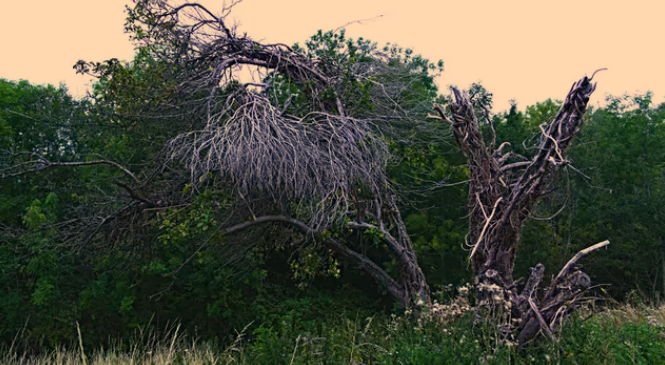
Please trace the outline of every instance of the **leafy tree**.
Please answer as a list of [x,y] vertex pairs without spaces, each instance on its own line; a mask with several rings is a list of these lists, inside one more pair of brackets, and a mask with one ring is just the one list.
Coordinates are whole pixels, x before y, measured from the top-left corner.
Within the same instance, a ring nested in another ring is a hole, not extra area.
[[663,106],[651,107],[651,95],[647,94],[623,98],[609,97],[607,108],[600,109],[588,117],[589,129],[579,137],[578,146],[571,156],[580,168],[579,173],[575,172],[573,200],[575,207],[570,227],[573,240],[589,242],[589,234],[611,235],[616,245],[608,254],[593,258],[587,269],[606,280],[612,285],[609,289],[614,297],[621,298],[636,286],[644,297],[658,298],[657,292],[662,293],[662,260],[663,256],[661,212],[663,198],[661,184],[663,171],[662,157],[665,152],[663,148]]
[[[174,161],[172,171],[189,172],[189,181],[171,185],[172,197],[176,196],[174,187],[182,188],[183,196],[167,205],[146,197],[151,207],[185,204],[202,191],[233,193],[221,210],[234,214],[231,224],[219,229],[226,236],[263,223],[290,225],[284,236],[296,236],[315,250],[329,250],[359,265],[382,284],[401,305],[429,302],[429,288],[418,262],[386,173],[392,151],[407,132],[427,130],[431,124],[419,122],[437,93],[430,71],[438,67],[411,52],[389,47],[380,52],[367,40],[347,40],[343,33],[318,33],[303,48],[260,44],[247,37],[239,37],[218,18],[198,4],[172,5],[138,1],[129,12],[127,27],[154,61],[149,62],[150,73],[162,70],[168,74],[169,83],[151,83],[159,103],[132,106],[114,93],[126,85],[135,86],[127,95],[146,95],[152,92],[140,83],[122,80],[142,77],[136,72],[128,72],[114,60],[94,64],[79,62],[76,69],[98,76],[109,92],[102,97],[109,108],[118,105],[123,112],[150,118],[172,118],[174,129],[170,132],[164,162]],[[397,279],[366,256],[354,249],[354,230],[364,231],[394,255]],[[234,65],[252,65],[263,71],[263,79],[242,83],[231,76]],[[176,110],[187,110],[188,126],[179,132],[181,125]]]
[[[50,153],[42,147],[52,144],[53,136],[29,136],[25,131],[48,131],[58,124],[52,114],[33,127],[22,120],[3,121],[2,184],[11,185],[30,179],[53,181],[52,195],[36,197],[29,184],[15,196],[23,201],[8,206],[6,216],[26,218],[7,222],[6,262],[16,262],[14,276],[27,285],[8,293],[5,320],[8,338],[20,328],[30,307],[31,329],[36,336],[50,328],[52,344],[67,338],[76,319],[88,334],[108,335],[144,324],[154,311],[193,323],[205,323],[208,331],[271,315],[265,304],[265,279],[266,249],[291,250],[297,259],[288,258],[295,279],[306,284],[319,274],[339,277],[339,254],[356,262],[383,284],[383,288],[406,307],[415,288],[423,295],[418,300],[429,301],[429,290],[398,209],[397,201],[414,195],[390,189],[389,176],[417,190],[418,186],[402,173],[416,174],[420,182],[465,173],[439,158],[432,163],[428,159],[446,145],[445,140],[430,137],[431,123],[421,123],[437,92],[431,71],[441,67],[393,46],[379,50],[367,40],[347,40],[342,33],[318,33],[303,48],[254,44],[249,38],[232,38],[228,47],[251,45],[248,54],[259,59],[284,52],[296,66],[269,63],[261,80],[244,84],[230,77],[224,85],[204,83],[201,77],[218,61],[187,59],[188,48],[177,49],[161,38],[138,49],[134,61],[127,64],[114,59],[97,64],[77,63],[76,69],[98,76],[90,100],[74,101],[64,93],[70,114],[62,147],[51,149],[68,153]],[[302,170],[313,185],[277,187],[259,177],[246,187],[237,187],[231,175],[197,169],[172,147],[192,131],[220,132],[219,126],[233,124],[232,114],[246,109],[251,101],[263,111],[279,110],[278,122],[312,137],[303,157],[331,158],[340,171],[319,167],[328,201],[315,190],[317,174]],[[419,240],[416,250],[443,252],[446,248],[430,237]],[[11,254],[27,241],[37,242],[24,251],[25,258],[17,261]],[[431,213],[415,213],[421,226],[439,219]],[[25,107],[25,111],[45,110],[41,96]],[[404,142],[415,133],[421,138],[416,146]],[[407,164],[390,158],[398,154],[409,155]],[[19,274],[31,261],[33,268],[50,268]],[[185,319],[181,308],[200,308]],[[259,222],[289,222],[293,228]],[[129,19],[144,10],[138,3]],[[314,67],[315,82],[311,83],[308,67]],[[275,213],[287,213],[295,217],[287,220]],[[171,57],[183,50],[185,58]],[[30,100],[23,96],[3,100]]]
[[71,251],[61,246],[70,237],[58,235],[60,229],[67,229],[81,223],[72,217],[79,200],[73,190],[82,195],[96,189],[87,187],[77,189],[72,186],[86,183],[84,177],[60,166],[66,166],[81,156],[79,143],[89,131],[89,118],[86,112],[86,103],[73,100],[64,87],[36,86],[25,81],[15,82],[0,79],[0,123],[3,133],[0,152],[0,254],[2,293],[2,309],[0,319],[3,323],[1,337],[12,338],[30,317],[33,331],[48,335],[47,340],[56,341],[70,331],[69,325],[77,318],[78,311],[70,304],[77,299],[71,297],[83,286],[87,276],[84,270],[77,270]]
[[[243,292],[261,282],[262,277],[252,277],[254,272],[223,276],[224,263],[211,260],[212,252],[200,252],[193,258],[200,237],[212,231],[214,208],[205,194],[192,201],[187,216],[180,215],[188,224],[165,225],[156,245],[150,244],[163,222],[177,215],[167,210],[158,224],[132,230],[124,225],[137,218],[131,211],[146,208],[134,184],[136,176],[129,169],[145,173],[156,164],[148,156],[156,156],[159,151],[146,136],[151,130],[134,133],[138,128],[128,125],[100,100],[73,100],[64,89],[31,85],[27,81],[13,82],[2,80],[0,84],[0,109],[3,131],[0,155],[0,278],[2,285],[0,320],[3,324],[0,338],[11,343],[19,331],[29,343],[44,338],[53,346],[73,339],[75,322],[79,322],[87,340],[97,345],[112,336],[128,335],[127,331],[147,324],[154,312],[200,325],[200,333],[212,336],[218,328],[246,325],[252,313],[246,305]],[[176,288],[162,301],[151,301],[155,293],[170,285]],[[172,274],[182,263],[191,261],[192,265],[178,271],[186,280],[174,283]],[[191,227],[200,231],[186,239],[181,234]],[[190,316],[182,316],[182,308],[199,308]],[[235,316],[222,313],[214,306],[225,303],[224,312],[233,312]],[[202,313],[209,316],[203,319],[195,318]],[[97,93],[105,87],[97,84]]]

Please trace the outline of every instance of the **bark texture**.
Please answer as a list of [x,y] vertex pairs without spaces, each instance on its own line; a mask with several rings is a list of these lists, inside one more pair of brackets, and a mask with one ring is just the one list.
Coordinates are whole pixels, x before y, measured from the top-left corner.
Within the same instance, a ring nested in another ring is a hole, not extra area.
[[456,140],[469,162],[470,174],[469,199],[469,236],[470,258],[477,290],[477,317],[498,324],[505,334],[519,333],[517,337],[519,343],[523,344],[536,336],[541,329],[553,339],[551,326],[565,314],[569,313],[573,305],[564,302],[577,300],[583,291],[589,287],[590,279],[586,274],[573,270],[567,265],[552,283],[541,301],[537,297],[537,290],[542,280],[544,268],[541,264],[535,265],[523,290],[519,293],[513,275],[516,250],[520,241],[522,229],[531,207],[547,190],[558,167],[567,164],[566,152],[571,142],[580,129],[590,96],[595,89],[595,84],[591,83],[593,76],[584,78],[573,84],[560,110],[552,121],[540,126],[541,134],[536,147],[538,152],[531,160],[503,150],[509,144],[505,143],[495,149],[493,143],[487,145],[481,133],[473,104],[466,93],[453,89],[455,101],[449,105],[452,117],[447,116],[443,108],[434,104],[440,119],[451,127]]

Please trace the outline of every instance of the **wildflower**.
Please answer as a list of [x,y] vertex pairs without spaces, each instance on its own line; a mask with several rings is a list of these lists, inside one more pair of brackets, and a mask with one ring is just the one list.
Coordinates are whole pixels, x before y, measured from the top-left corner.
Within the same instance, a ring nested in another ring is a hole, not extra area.
[[647,321],[648,325],[656,327],[661,327],[663,326],[656,318],[652,316],[648,316],[647,319]]

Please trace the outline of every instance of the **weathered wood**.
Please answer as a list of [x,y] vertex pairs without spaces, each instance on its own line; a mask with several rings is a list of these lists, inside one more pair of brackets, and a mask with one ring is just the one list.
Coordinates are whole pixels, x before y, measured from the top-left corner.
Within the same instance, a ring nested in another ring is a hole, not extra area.
[[491,308],[501,301],[509,302],[510,316],[502,315],[499,321],[508,322],[510,317],[519,319],[519,326],[508,323],[495,323],[502,327],[511,326],[521,346],[534,338],[542,330],[550,339],[556,339],[549,324],[572,312],[575,302],[590,285],[590,277],[579,271],[570,272],[575,265],[584,255],[607,245],[610,241],[605,241],[581,251],[565,265],[546,291],[542,300],[538,300],[538,289],[543,279],[544,267],[541,263],[533,268],[523,291],[518,294],[513,276],[515,253],[521,238],[522,229],[532,206],[546,191],[559,167],[568,163],[566,153],[571,142],[580,130],[589,99],[595,88],[595,84],[591,83],[593,76],[583,78],[573,85],[555,118],[549,123],[540,126],[541,135],[536,146],[537,153],[531,160],[503,151],[508,144],[503,143],[493,152],[494,143],[486,145],[480,130],[473,103],[466,93],[453,88],[454,100],[449,106],[451,116],[446,115],[444,107],[434,104],[439,119],[450,126],[457,142],[468,161],[470,172],[469,201],[469,239],[473,244],[470,259],[475,276],[478,313],[496,313],[497,308]]

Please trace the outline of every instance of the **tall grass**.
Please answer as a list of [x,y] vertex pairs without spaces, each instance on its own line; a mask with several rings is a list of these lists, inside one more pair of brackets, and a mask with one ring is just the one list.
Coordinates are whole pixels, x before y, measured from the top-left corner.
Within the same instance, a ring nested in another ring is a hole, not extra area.
[[[84,349],[82,338],[86,334],[79,331],[79,342],[68,347],[60,347],[32,357],[19,353],[14,346],[1,352],[0,363],[10,365],[52,364],[57,365],[106,365],[149,364],[155,365],[282,364],[512,364],[665,364],[665,306],[623,304],[605,308],[590,307],[565,324],[558,344],[543,338],[535,342],[522,352],[496,341],[496,329],[473,325],[469,312],[453,320],[412,322],[405,317],[381,315],[364,318],[358,312],[341,314],[311,332],[285,322],[277,327],[260,326],[249,331],[249,325],[239,332],[226,347],[215,347],[212,343],[190,338],[177,324],[170,325],[158,339],[152,328],[139,329],[124,352],[120,350],[123,341],[118,341],[110,348]],[[465,306],[459,302],[450,308],[458,311]],[[253,338],[252,342],[246,337],[250,334]]]

